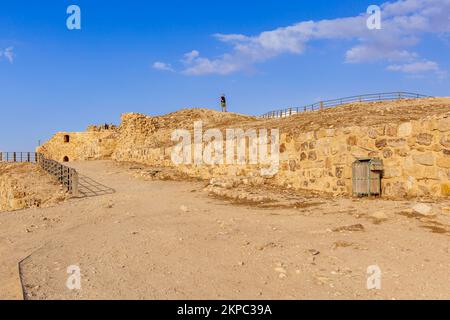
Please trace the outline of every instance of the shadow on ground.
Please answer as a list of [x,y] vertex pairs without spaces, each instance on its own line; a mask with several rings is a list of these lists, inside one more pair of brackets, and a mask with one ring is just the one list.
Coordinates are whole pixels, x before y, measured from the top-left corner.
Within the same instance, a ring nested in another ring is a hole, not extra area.
[[79,197],[83,198],[86,197],[94,197],[106,195],[110,194],[114,194],[116,191],[112,188],[109,187],[86,176],[80,174],[79,178],[79,182],[78,187]]

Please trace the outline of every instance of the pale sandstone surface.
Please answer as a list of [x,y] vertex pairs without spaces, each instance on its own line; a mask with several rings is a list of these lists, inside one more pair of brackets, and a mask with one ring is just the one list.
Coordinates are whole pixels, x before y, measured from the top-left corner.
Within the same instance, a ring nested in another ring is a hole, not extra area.
[[[123,167],[109,161],[71,163],[80,173],[116,190],[115,194],[69,201],[55,207],[0,214],[0,298],[17,298],[17,263],[22,260],[22,279],[28,299],[218,299],[446,299],[450,299],[449,258],[450,215],[424,216],[413,212],[418,201],[395,201],[308,196],[291,192],[282,195],[289,201],[297,199],[309,206],[259,208],[251,203],[229,201],[208,197],[205,183],[191,182],[149,181],[132,177],[141,169],[134,165]],[[378,264],[382,272],[382,289],[371,291],[366,289],[367,267]],[[82,291],[70,291],[65,286],[68,275],[66,271],[71,264],[81,267]],[[428,207],[449,212],[450,200],[437,200],[419,204],[428,213]],[[227,184],[217,180],[211,182],[214,187],[230,191]],[[259,193],[241,186],[243,192]],[[268,191],[261,188],[259,194],[268,195]]]
[[[95,127],[91,127],[85,132],[60,132],[56,134],[47,142],[43,145],[37,148],[37,152],[41,153],[46,157],[55,160],[59,162],[87,160],[97,160],[110,159],[116,147],[116,140],[117,136],[116,129],[108,130],[100,130]],[[66,142],[66,137],[68,137],[68,142]]]

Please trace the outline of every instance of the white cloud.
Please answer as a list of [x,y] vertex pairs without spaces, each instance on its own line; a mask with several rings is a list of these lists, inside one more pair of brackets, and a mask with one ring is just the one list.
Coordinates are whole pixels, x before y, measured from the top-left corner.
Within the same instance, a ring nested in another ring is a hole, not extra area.
[[0,50],[0,58],[4,58],[3,57],[6,59],[11,63],[15,62],[14,61],[15,56],[13,47],[9,47],[3,50]]
[[[305,21],[289,26],[263,32],[258,35],[250,36],[239,34],[215,34],[216,39],[231,46],[231,51],[214,58],[201,57],[199,52],[195,50],[185,55],[182,61],[185,66],[183,73],[190,75],[216,74],[225,75],[246,69],[257,63],[263,62],[283,54],[303,54],[309,45],[316,40],[340,41],[351,45],[345,55],[345,61],[349,63],[362,63],[378,61],[398,62],[397,66],[404,65],[403,70],[413,70],[417,73],[428,72],[424,64],[431,68],[430,61],[426,62],[422,61],[417,53],[413,51],[426,34],[446,35],[450,33],[450,0],[399,0],[395,2],[387,2],[382,5],[382,30],[369,30],[366,25],[368,15],[364,13],[355,17],[341,18],[331,20]],[[436,63],[437,72],[442,72]]]
[[154,63],[153,63],[152,67],[157,70],[164,71],[174,72],[174,70],[171,65],[163,62],[156,62]]
[[403,64],[396,64],[388,66],[387,70],[392,71],[402,72],[404,73],[416,75],[417,74],[429,73],[433,73],[437,75],[441,78],[446,76],[448,74],[444,71],[442,71],[437,63],[433,61],[423,60],[425,61],[419,61]]
[[194,50],[190,52],[185,54],[184,57],[183,62],[187,63],[191,63],[194,60],[199,57],[200,53],[198,52],[200,51]]
[[213,74],[226,75],[234,72],[239,70],[243,67],[234,56],[228,54],[224,54],[220,59],[212,60],[205,58],[200,57],[200,53],[194,50],[192,52],[185,54],[182,63],[186,66],[182,73],[188,75],[200,75]]

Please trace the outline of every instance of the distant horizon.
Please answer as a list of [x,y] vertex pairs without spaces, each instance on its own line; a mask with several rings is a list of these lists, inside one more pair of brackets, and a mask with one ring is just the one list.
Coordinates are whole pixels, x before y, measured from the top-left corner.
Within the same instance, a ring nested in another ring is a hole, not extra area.
[[[450,4],[447,0],[399,1],[346,0],[284,1],[267,0],[263,2],[231,0],[225,3],[169,1],[162,3],[103,1],[92,2],[84,0],[53,2],[52,1],[20,1],[0,3],[0,74],[2,117],[0,128],[0,151],[33,151],[39,140],[43,143],[58,131],[76,132],[84,130],[91,124],[113,123],[118,125],[121,113],[134,112],[157,116],[188,108],[204,108],[220,110],[220,95],[226,93],[230,112],[259,116],[270,111],[291,107],[301,107],[315,102],[371,93],[404,91],[439,97],[449,97],[450,43]],[[380,6],[381,28],[368,28],[372,5]],[[79,25],[70,26],[70,5],[79,6],[81,19]]]

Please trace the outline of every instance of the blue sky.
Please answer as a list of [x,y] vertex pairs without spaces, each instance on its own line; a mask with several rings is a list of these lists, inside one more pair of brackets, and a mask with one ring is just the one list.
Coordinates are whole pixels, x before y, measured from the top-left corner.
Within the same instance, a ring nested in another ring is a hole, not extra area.
[[[303,105],[323,99],[366,93],[402,90],[448,97],[450,61],[450,0],[411,0],[391,1],[339,0],[284,1],[280,0],[248,1],[104,1],[74,0],[70,1],[18,0],[0,2],[0,151],[32,151],[39,140],[46,141],[55,131],[82,131],[90,124],[109,122],[119,123],[121,112],[136,112],[155,115],[190,107],[219,108],[220,93],[227,93],[231,111],[257,115],[273,109]],[[366,25],[368,7],[373,3],[382,7],[382,30],[369,30]],[[81,8],[81,30],[68,30],[66,9],[73,3]]]

